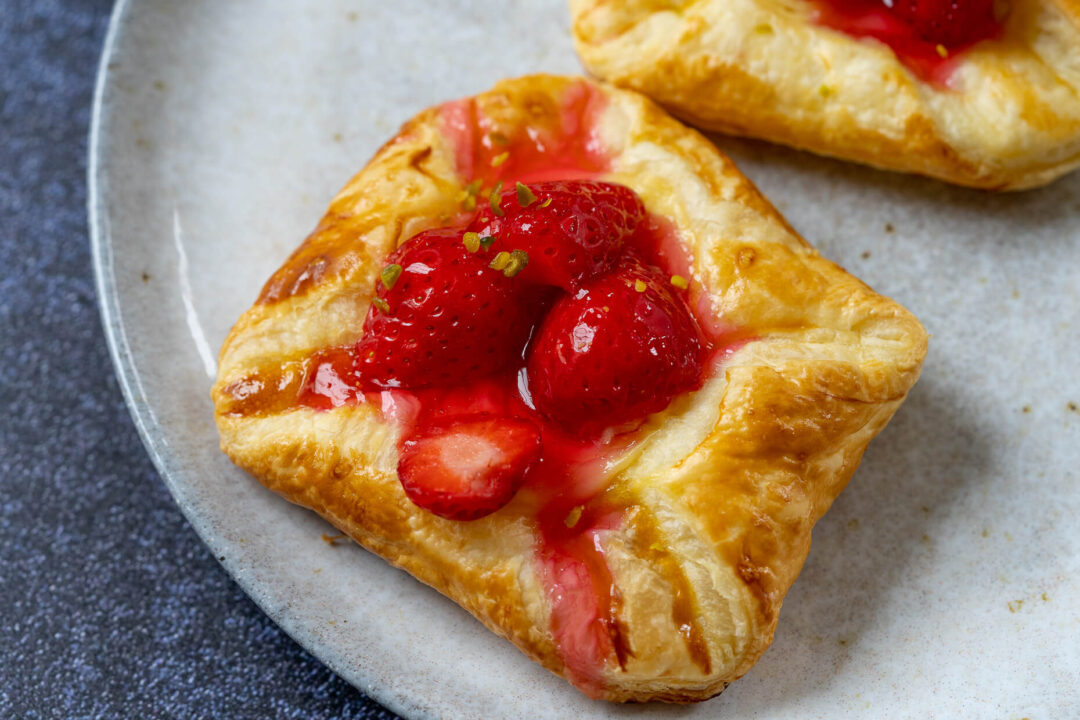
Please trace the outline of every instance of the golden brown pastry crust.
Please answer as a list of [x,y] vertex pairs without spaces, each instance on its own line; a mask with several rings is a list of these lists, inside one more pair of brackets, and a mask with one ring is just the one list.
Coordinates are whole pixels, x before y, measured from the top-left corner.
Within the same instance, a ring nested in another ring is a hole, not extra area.
[[[870,439],[882,429],[918,377],[927,342],[923,328],[908,312],[818,255],[714,146],[636,93],[597,86],[609,98],[598,127],[613,156],[610,179],[636,189],[650,211],[671,218],[692,255],[694,277],[713,293],[715,311],[727,322],[753,331],[756,339],[746,344],[698,391],[649,421],[643,441],[617,463],[608,492],[627,506],[623,524],[603,535],[607,560],[622,596],[621,622],[633,653],[625,665],[603,668],[603,697],[612,700],[694,701],[710,698],[747,671],[771,642],[781,603],[809,549],[811,528],[848,481]],[[456,210],[455,197],[469,179],[456,176],[453,150],[441,132],[436,108],[411,120],[336,197],[319,227],[267,284],[259,300],[236,324],[221,350],[219,375],[213,393],[222,447],[232,460],[284,497],[316,511],[365,546],[448,596],[554,673],[566,673],[549,625],[550,608],[534,557],[533,508],[524,493],[499,512],[471,523],[445,520],[412,506],[396,479],[396,430],[367,404],[320,412],[258,397],[271,384],[294,394],[305,356],[319,349],[353,343],[361,330],[382,257],[421,228],[444,223]],[[477,108],[508,134],[523,123],[543,126],[557,116],[560,97],[581,79],[533,76],[504,82],[476,98]],[[697,627],[686,630],[688,611]]]
[[586,67],[598,77],[645,93],[690,123],[709,130],[761,138],[828,155],[985,189],[1022,189],[1042,185],[1080,165],[1080,3],[1076,0],[1014,0],[1002,39],[979,44],[964,55],[947,90],[919,80],[902,66],[890,49],[877,41],[861,40],[813,23],[808,0],[570,0],[575,44]]

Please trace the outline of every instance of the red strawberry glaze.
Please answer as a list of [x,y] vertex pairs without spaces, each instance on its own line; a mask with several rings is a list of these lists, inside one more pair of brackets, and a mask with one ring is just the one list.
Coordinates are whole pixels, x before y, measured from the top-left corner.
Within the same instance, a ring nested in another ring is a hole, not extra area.
[[492,121],[480,113],[475,100],[469,98],[444,104],[440,109],[441,130],[455,147],[459,175],[470,180],[480,180],[488,187],[501,180],[511,186],[513,181],[534,182],[549,180],[591,179],[599,177],[610,169],[610,158],[599,136],[595,122],[607,105],[607,97],[582,81],[573,85],[565,92],[558,111],[559,129],[529,127],[512,136],[500,135]]
[[915,26],[896,14],[881,0],[811,0],[816,9],[816,22],[858,38],[872,38],[883,42],[893,50],[899,60],[920,79],[939,86],[947,86],[965,51],[979,42],[997,38],[1002,34],[1002,23],[984,24],[978,34],[963,41],[943,44],[924,37]]
[[[309,364],[308,375],[299,394],[298,403],[323,411],[346,404],[367,403],[379,408],[383,416],[398,425],[403,442],[414,433],[479,415],[527,420],[538,427],[543,448],[539,460],[531,464],[514,501],[505,509],[535,518],[537,568],[551,605],[552,630],[570,679],[589,696],[601,695],[603,669],[623,665],[632,653],[619,623],[621,597],[604,554],[603,535],[621,524],[626,510],[607,497],[608,465],[640,439],[635,429],[617,435],[572,433],[534,410],[524,378],[524,352],[521,365],[453,387],[393,388],[363,393],[352,347],[318,352]],[[442,129],[455,145],[459,175],[467,181],[482,180],[485,190],[501,180],[511,188],[514,182],[601,178],[610,168],[610,159],[595,130],[595,121],[607,103],[603,95],[582,82],[566,92],[559,111],[559,130],[527,130],[512,138],[500,137],[471,100],[449,103],[441,109]],[[692,262],[670,221],[650,215],[626,243],[669,276],[678,275],[692,281],[688,291],[681,291],[705,335],[712,361],[704,363],[698,388],[721,361],[750,339],[748,334],[715,320],[710,298],[692,278]]]
[[298,395],[298,404],[323,411],[364,401],[364,394],[359,389],[354,371],[355,355],[353,347],[327,349],[315,353],[312,357],[306,377]]

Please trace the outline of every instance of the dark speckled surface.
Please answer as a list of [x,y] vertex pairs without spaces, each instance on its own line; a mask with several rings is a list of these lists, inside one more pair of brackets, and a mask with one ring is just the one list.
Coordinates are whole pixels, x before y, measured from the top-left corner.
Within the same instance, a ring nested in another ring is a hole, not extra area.
[[196,717],[395,718],[334,675],[281,632],[233,583],[186,524],[144,452],[115,381],[98,315],[88,248],[85,202],[86,140],[95,71],[111,4],[108,0],[3,0],[0,16],[0,405],[0,718]]

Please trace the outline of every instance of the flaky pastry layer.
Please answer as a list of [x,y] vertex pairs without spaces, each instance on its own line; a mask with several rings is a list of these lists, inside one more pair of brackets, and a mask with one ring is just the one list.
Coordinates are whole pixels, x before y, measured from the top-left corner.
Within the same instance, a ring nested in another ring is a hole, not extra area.
[[647,94],[681,118],[703,129],[760,138],[883,168],[926,175],[962,185],[995,190],[1022,189],[1042,185],[1080,165],[1080,3],[1075,0],[1012,0],[1001,39],[981,43],[961,55],[947,88],[922,81],[906,69],[889,47],[875,40],[859,39],[813,23],[814,6],[806,0],[634,0],[630,2],[570,0],[575,45],[586,67],[598,77]]
[[[692,259],[693,277],[711,293],[713,312],[728,325],[751,329],[755,338],[729,357],[702,388],[648,421],[641,442],[614,464],[608,493],[626,505],[622,522],[602,535],[606,558],[621,595],[620,619],[631,653],[623,668],[611,662],[599,670],[601,696],[613,701],[694,701],[710,697],[747,671],[770,644],[781,605],[809,550],[811,528],[851,477],[869,440],[882,429],[918,377],[928,339],[913,315],[817,254],[717,148],[639,94],[603,86],[594,88],[608,99],[596,128],[612,159],[608,179],[634,188],[650,211],[672,220]],[[455,600],[489,627],[556,674],[567,673],[550,625],[550,605],[535,556],[534,508],[524,493],[493,515],[471,522],[451,522],[419,509],[406,498],[395,474],[398,430],[368,403],[319,412],[285,402],[249,403],[254,387],[294,387],[300,358],[320,349],[354,343],[359,337],[383,257],[420,229],[443,224],[458,211],[458,195],[470,178],[457,175],[453,145],[441,132],[439,109],[429,109],[410,121],[336,197],[316,230],[267,284],[258,302],[240,318],[221,350],[219,375],[213,391],[222,447],[231,459],[285,498],[313,509],[364,546]],[[533,76],[504,82],[475,98],[476,109],[505,135],[558,122],[560,99],[583,79]],[[690,641],[677,609],[689,603],[700,632]]]

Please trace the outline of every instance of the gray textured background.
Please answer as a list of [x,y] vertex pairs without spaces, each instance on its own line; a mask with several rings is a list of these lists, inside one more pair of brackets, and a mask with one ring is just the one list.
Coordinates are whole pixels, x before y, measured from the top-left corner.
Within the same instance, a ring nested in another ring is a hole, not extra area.
[[0,718],[196,717],[395,718],[335,676],[270,622],[226,575],[185,522],[145,454],[116,385],[98,315],[88,248],[85,203],[86,141],[94,77],[111,4],[110,0],[0,0],[0,555]]

